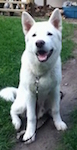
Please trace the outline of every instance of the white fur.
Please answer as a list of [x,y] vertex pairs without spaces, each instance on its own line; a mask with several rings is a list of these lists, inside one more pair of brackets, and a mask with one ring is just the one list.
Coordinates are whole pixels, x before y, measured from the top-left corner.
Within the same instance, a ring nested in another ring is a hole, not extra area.
[[[22,12],[22,23],[23,31],[25,35],[26,49],[23,54],[21,60],[20,80],[19,86],[17,92],[17,96],[13,104],[12,103],[10,114],[11,114],[12,122],[15,127],[15,129],[19,129],[21,125],[21,121],[18,116],[18,115],[23,113],[26,109],[27,121],[27,127],[24,135],[23,138],[24,141],[28,140],[29,141],[25,143],[30,143],[35,140],[35,136],[36,124],[36,89],[35,85],[36,77],[39,77],[39,83],[38,104],[39,108],[38,117],[39,119],[46,111],[50,110],[50,114],[52,113],[53,120],[56,128],[58,129],[56,130],[64,130],[68,127],[66,125],[62,120],[60,114],[60,93],[61,73],[61,63],[60,54],[62,46],[62,36],[61,31],[62,25],[62,21],[60,13],[58,9],[55,9],[51,16],[49,20],[45,22],[38,22],[36,23],[32,17],[26,12]],[[45,43],[45,47],[44,45],[45,50],[49,53],[51,48],[52,50],[53,48],[53,52],[52,54],[48,59],[48,60],[44,62],[40,62],[36,56],[37,48],[36,44],[35,43],[39,40],[43,40]],[[3,92],[3,94],[0,93],[0,97],[1,96],[7,99],[11,97],[12,97],[13,100],[13,95],[11,96],[7,96],[10,94],[4,94],[8,92]],[[47,35],[48,32],[52,33],[52,35]],[[31,36],[36,33],[36,36]],[[28,138],[33,137],[30,139]]]
[[13,87],[8,87],[6,88],[1,90],[0,93],[0,97],[4,98],[6,101],[10,101],[14,102],[14,100],[17,94],[17,89]]

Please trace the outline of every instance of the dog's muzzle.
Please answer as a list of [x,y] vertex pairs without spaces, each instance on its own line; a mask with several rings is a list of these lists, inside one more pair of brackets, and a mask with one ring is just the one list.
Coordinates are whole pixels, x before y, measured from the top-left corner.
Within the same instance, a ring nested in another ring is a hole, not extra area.
[[52,55],[53,49],[52,49],[48,52],[47,52],[44,50],[38,50],[36,54],[38,59],[40,62],[44,62],[48,60],[48,58]]
[[45,51],[45,41],[41,40],[37,40],[36,42],[36,46],[38,50],[37,51],[36,56],[37,54],[38,59],[40,62],[44,62],[48,60],[48,59],[51,55],[53,51],[53,50],[52,48],[49,52]]

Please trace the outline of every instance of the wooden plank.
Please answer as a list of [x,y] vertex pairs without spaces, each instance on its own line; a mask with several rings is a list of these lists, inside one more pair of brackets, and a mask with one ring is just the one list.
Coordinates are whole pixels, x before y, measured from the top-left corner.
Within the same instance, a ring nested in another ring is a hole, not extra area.
[[0,11],[3,12],[22,12],[27,10],[24,9],[10,9],[0,8]]
[[47,0],[43,0],[44,10],[44,11],[46,14],[46,10],[47,6],[46,8],[47,2]]
[[34,15],[35,10],[33,9],[35,9],[34,6],[34,0],[33,1],[33,2],[31,6],[31,13],[33,17]]
[[26,2],[16,1],[0,1],[0,3],[6,3],[19,4],[28,4]]

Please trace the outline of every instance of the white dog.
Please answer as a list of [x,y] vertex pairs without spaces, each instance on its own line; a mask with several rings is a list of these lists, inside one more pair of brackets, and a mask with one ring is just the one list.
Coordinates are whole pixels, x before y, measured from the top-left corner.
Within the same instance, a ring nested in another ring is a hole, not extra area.
[[18,115],[23,113],[26,109],[27,123],[27,125],[25,133],[22,139],[28,143],[30,143],[35,140],[36,122],[36,106],[37,96],[35,95],[38,95],[38,105],[40,108],[38,114],[38,118],[40,118],[46,111],[52,114],[53,119],[55,127],[59,130],[64,130],[68,127],[66,125],[62,120],[60,114],[60,86],[62,73],[61,72],[61,63],[60,54],[62,46],[62,32],[61,34],[62,26],[62,20],[61,15],[58,9],[55,9],[52,14],[48,21],[42,22],[35,22],[35,21],[27,12],[23,12],[22,15],[22,23],[23,31],[25,35],[26,49],[23,54],[21,60],[20,81],[18,89],[14,88],[6,88],[2,90],[1,89],[0,96],[2,97],[6,99],[6,100],[10,100],[14,102],[13,103],[11,107],[10,115],[11,113],[12,122],[15,127],[15,129],[19,129],[21,125],[21,121]]

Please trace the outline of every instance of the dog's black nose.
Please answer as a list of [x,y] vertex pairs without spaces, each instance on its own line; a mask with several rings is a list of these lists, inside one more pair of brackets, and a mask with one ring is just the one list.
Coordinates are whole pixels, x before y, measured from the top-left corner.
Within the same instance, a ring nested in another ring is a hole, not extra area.
[[40,40],[39,39],[36,43],[36,45],[38,48],[42,48],[44,46],[45,42],[46,41]]

